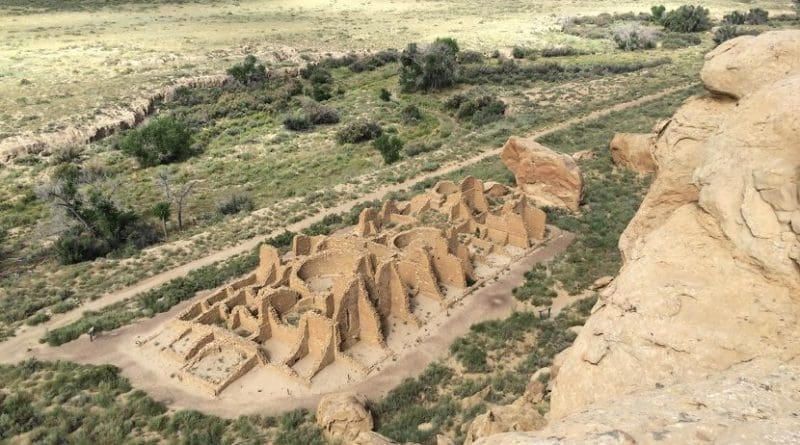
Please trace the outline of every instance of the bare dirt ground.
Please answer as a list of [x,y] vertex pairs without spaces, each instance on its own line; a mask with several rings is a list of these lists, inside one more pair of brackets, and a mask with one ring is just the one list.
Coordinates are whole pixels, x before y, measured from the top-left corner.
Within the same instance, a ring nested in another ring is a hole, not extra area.
[[[421,175],[398,184],[384,186],[359,198],[346,201],[313,216],[304,219],[272,233],[255,237],[202,258],[163,272],[143,280],[134,285],[84,304],[76,309],[54,317],[49,321],[33,327],[21,327],[15,336],[0,344],[0,363],[14,363],[36,354],[40,354],[47,346],[39,343],[39,339],[49,330],[66,325],[79,319],[85,311],[97,310],[114,303],[119,302],[159,286],[175,278],[184,276],[191,271],[254,249],[266,238],[277,235],[285,230],[297,232],[321,220],[327,215],[342,213],[361,203],[384,198],[389,193],[407,189],[422,181],[444,175],[500,154],[502,148],[495,148],[481,153],[469,159],[445,165],[434,171]],[[536,132],[527,136],[536,139],[580,123],[597,119],[612,113],[641,105],[678,91],[690,88],[693,85],[683,85],[666,89],[654,94],[631,101],[625,102],[575,118],[567,120],[548,128]]]
[[[433,361],[444,356],[453,341],[468,331],[473,324],[488,320],[506,318],[521,304],[512,295],[512,290],[524,281],[524,275],[536,263],[548,261],[566,249],[575,237],[571,233],[557,231],[548,242],[524,257],[496,277],[494,281],[472,293],[451,308],[442,324],[428,333],[421,341],[362,381],[334,388],[324,388],[311,391],[296,385],[284,385],[285,395],[267,397],[268,387],[273,385],[268,378],[273,377],[281,382],[287,380],[279,375],[270,376],[268,370],[247,376],[235,382],[218,397],[203,394],[165,375],[155,362],[143,358],[137,342],[147,337],[188,305],[188,301],[159,316],[100,336],[92,342],[86,337],[57,348],[46,347],[26,352],[26,356],[46,360],[64,359],[83,363],[100,364],[110,363],[118,366],[135,387],[145,390],[151,397],[163,402],[173,409],[196,409],[216,415],[233,418],[241,415],[258,413],[271,415],[295,408],[314,409],[322,394],[334,390],[352,390],[376,399],[406,378],[419,374]],[[572,300],[560,297],[553,304],[553,317]]]

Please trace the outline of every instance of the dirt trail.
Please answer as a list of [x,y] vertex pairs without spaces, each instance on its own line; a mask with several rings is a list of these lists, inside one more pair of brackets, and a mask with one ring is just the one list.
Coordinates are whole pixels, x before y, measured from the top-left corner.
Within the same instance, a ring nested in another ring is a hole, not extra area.
[[[398,184],[388,185],[355,199],[350,200],[268,234],[254,237],[204,257],[155,275],[124,289],[103,296],[66,313],[54,316],[49,321],[34,327],[22,326],[17,332],[16,336],[0,343],[0,362],[13,363],[21,360],[30,355],[30,351],[45,348],[38,341],[48,330],[64,326],[79,319],[85,311],[98,310],[104,307],[124,300],[159,286],[175,278],[184,276],[191,271],[254,249],[266,238],[280,234],[286,230],[298,232],[317,222],[321,221],[325,216],[344,212],[361,203],[381,199],[387,194],[409,188],[423,181],[453,172],[491,157],[498,156],[503,148],[495,148],[478,154],[468,159],[446,165],[434,171],[423,174]],[[690,88],[694,83],[665,89],[656,93],[567,120],[553,126],[531,133],[527,137],[536,139],[580,123],[591,121],[615,112],[638,106],[676,92]]]

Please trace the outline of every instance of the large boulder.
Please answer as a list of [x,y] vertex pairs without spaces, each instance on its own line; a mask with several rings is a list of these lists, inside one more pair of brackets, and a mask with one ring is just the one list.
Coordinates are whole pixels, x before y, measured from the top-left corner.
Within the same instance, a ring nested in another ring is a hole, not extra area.
[[583,183],[579,168],[574,159],[570,156],[556,152],[530,139],[511,137],[503,147],[501,157],[506,166],[514,173],[517,185],[524,192],[540,207],[557,207],[576,211],[581,203]]
[[616,133],[612,139],[609,145],[613,162],[618,166],[643,174],[653,173],[656,167],[654,157],[652,152],[655,142],[654,134],[650,133],[645,134],[623,133]]
[[766,32],[756,36],[743,36],[724,42],[705,56],[706,61],[701,71],[701,78],[706,88],[716,93],[726,94],[738,99],[778,80],[796,74],[800,74],[800,29],[790,31],[780,31]]
[[366,408],[366,398],[360,395],[352,393],[334,393],[323,396],[318,405],[316,416],[317,423],[329,440],[351,443],[363,432],[371,432],[374,426],[371,414]]
[[544,418],[535,410],[535,408],[526,402],[524,397],[510,405],[493,407],[486,412],[476,417],[470,425],[466,435],[464,445],[470,445],[478,440],[495,434],[512,431],[528,431],[541,428],[546,423]]

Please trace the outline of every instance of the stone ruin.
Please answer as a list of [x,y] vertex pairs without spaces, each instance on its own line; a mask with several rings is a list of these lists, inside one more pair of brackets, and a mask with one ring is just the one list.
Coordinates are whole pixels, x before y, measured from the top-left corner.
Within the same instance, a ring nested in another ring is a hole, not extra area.
[[527,197],[504,186],[467,177],[459,184],[442,180],[430,191],[403,202],[388,201],[380,208],[364,208],[352,233],[339,233],[329,236],[295,235],[290,251],[282,256],[274,246],[262,245],[257,269],[245,277],[198,300],[168,323],[165,329],[149,341],[179,369],[174,376],[216,396],[237,379],[257,367],[270,367],[309,387],[314,376],[335,362],[364,375],[390,354],[393,334],[405,329],[420,330],[432,312],[442,312],[545,239],[545,212],[529,204]]

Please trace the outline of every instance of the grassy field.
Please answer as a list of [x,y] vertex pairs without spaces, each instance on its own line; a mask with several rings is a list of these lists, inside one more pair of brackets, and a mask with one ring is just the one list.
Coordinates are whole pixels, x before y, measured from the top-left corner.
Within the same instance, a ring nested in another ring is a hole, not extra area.
[[[517,0],[463,1],[426,1],[376,0],[370,1],[340,0],[144,1],[120,1],[75,0],[70,2],[2,0],[0,4],[0,138],[26,131],[40,132],[80,124],[114,110],[178,77],[220,72],[247,53],[254,53],[278,65],[298,63],[301,56],[332,52],[385,49],[414,41],[427,42],[440,35],[455,35],[465,46],[485,51],[521,45],[541,47],[557,44],[582,44],[581,39],[560,33],[559,20],[565,16],[648,10],[650,5],[632,1],[566,2],[551,0],[536,2]],[[702,2],[718,17],[731,10],[752,7],[753,3],[725,0]],[[757,5],[775,12],[789,12],[791,2],[764,0]],[[666,7],[677,7],[681,2],[665,2]]]

